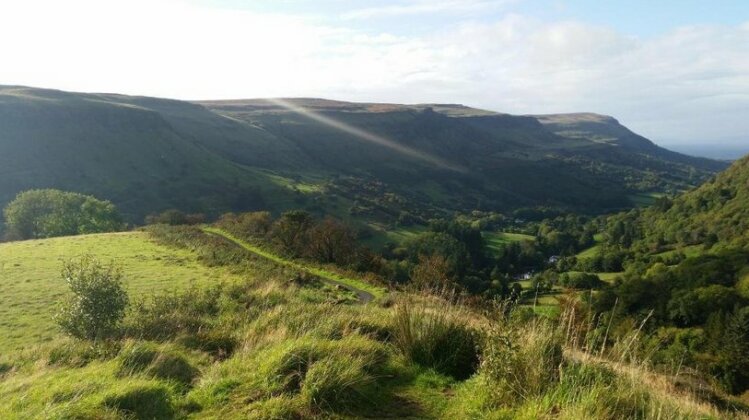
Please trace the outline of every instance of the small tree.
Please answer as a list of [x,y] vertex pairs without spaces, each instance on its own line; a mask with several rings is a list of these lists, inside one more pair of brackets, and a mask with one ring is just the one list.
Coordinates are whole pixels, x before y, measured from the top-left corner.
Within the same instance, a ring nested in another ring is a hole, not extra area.
[[122,285],[122,273],[121,268],[113,263],[106,266],[92,256],[85,256],[64,262],[62,277],[67,283],[73,295],[69,300],[62,305],[55,319],[64,332],[76,338],[94,340],[110,338],[115,335],[124,316],[129,300],[127,294]]
[[419,263],[414,267],[411,273],[411,282],[418,290],[435,290],[433,291],[446,290],[455,287],[454,278],[450,265],[446,259],[440,255],[422,255],[419,259]]

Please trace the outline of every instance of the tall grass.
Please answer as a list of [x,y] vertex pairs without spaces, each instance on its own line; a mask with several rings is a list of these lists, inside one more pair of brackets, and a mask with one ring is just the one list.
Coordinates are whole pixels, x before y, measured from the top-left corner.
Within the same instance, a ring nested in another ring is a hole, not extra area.
[[440,308],[433,308],[404,299],[395,306],[392,322],[392,342],[409,360],[419,365],[430,368],[458,379],[467,379],[476,371],[479,362],[478,353],[479,340],[477,331],[465,322],[463,310],[460,306],[447,304]]

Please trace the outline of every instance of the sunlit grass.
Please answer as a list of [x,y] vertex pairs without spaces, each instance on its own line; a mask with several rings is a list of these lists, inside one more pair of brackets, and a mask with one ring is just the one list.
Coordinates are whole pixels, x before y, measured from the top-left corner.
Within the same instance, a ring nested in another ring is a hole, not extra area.
[[221,270],[211,270],[199,264],[195,255],[185,250],[171,249],[153,243],[144,232],[90,235],[8,243],[0,244],[0,353],[50,340],[60,334],[52,318],[56,305],[64,298],[68,287],[60,276],[63,260],[89,253],[105,262],[112,260],[123,267],[125,284],[129,294],[135,298],[159,291],[187,288],[191,286],[218,283],[237,278]]

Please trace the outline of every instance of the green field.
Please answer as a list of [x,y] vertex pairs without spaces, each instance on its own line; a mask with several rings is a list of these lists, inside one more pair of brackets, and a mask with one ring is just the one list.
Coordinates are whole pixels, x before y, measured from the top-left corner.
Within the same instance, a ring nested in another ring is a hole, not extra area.
[[183,289],[193,285],[216,283],[235,279],[232,275],[220,270],[211,270],[199,264],[195,255],[187,251],[168,248],[153,243],[143,231],[125,233],[92,235],[0,244],[0,354],[21,347],[49,341],[59,334],[52,318],[56,304],[64,298],[67,286],[60,276],[63,260],[86,254],[93,255],[105,261],[114,260],[124,268],[126,286],[132,298],[170,289]]
[[525,241],[532,241],[536,239],[533,236],[519,233],[499,232],[482,232],[483,236],[489,248],[494,251],[497,251],[509,243]]
[[609,283],[613,282],[615,279],[623,274],[623,272],[600,272],[596,273],[602,281]]
[[654,255],[657,256],[664,257],[664,258],[672,256],[678,253],[683,253],[687,257],[695,257],[700,255],[704,252],[703,249],[704,249],[702,245],[689,245],[691,246],[686,246],[667,251],[662,252]]
[[583,259],[595,257],[598,253],[600,249],[600,244],[604,239],[603,234],[598,233],[594,235],[594,240],[596,244],[576,254],[577,259]]
[[427,231],[427,227],[418,225],[403,227],[398,227],[390,229],[380,225],[374,224],[370,224],[370,226],[374,231],[373,235],[365,241],[365,244],[374,249],[379,249],[389,243],[398,244],[396,245],[402,244],[408,240],[414,238],[420,234]]
[[[0,244],[2,325],[0,335],[0,418],[121,418],[128,413],[135,418],[298,418],[299,414],[338,418],[367,416],[437,418],[448,403],[443,392],[456,384],[453,379],[407,362],[389,345],[375,340],[363,331],[378,331],[390,321],[390,309],[376,305],[354,305],[340,297],[342,292],[317,283],[296,284],[288,280],[297,269],[342,281],[358,282],[320,268],[304,267],[247,244],[261,259],[250,258],[225,267],[207,267],[198,263],[198,252],[156,245],[145,231],[68,237]],[[63,337],[52,322],[53,305],[65,295],[66,285],[58,276],[64,259],[89,253],[105,261],[112,258],[122,265],[130,298],[198,285],[197,290],[206,290],[211,283],[233,284],[219,301],[225,317],[195,313],[209,326],[226,324],[216,330],[243,343],[228,361],[177,341],[151,341],[131,337],[116,344],[114,354],[91,356],[91,344]],[[283,379],[272,372],[285,368],[284,360],[297,354],[314,356],[318,369],[331,366],[344,371],[325,373],[351,382],[331,384],[347,393],[367,392],[339,414],[335,408],[320,404],[305,393],[282,390]],[[174,361],[167,371],[142,372],[122,369],[129,354],[152,354]],[[380,373],[370,376],[364,370],[373,365]],[[381,294],[383,290],[364,284],[357,285]],[[246,386],[259,401],[247,400]],[[376,388],[368,388],[376,380]]]
[[646,193],[642,193],[632,194],[628,196],[628,197],[633,204],[638,207],[647,207],[653,205],[657,199],[664,196],[664,193],[654,192],[648,192]]

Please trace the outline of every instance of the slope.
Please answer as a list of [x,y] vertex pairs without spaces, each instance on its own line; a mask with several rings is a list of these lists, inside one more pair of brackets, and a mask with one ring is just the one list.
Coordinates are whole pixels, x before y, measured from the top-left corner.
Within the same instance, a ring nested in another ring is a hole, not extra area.
[[638,230],[637,236],[650,244],[671,244],[684,245],[707,244],[711,246],[717,243],[725,245],[731,244],[740,246],[749,244],[749,155],[734,163],[731,167],[696,189],[672,199],[662,199],[654,206],[635,215],[634,223]]
[[[18,192],[32,188],[52,187],[89,193],[115,202],[130,221],[140,222],[146,213],[171,207],[213,213],[230,209],[263,207],[261,190],[268,183],[256,174],[213,153],[201,142],[200,129],[187,136],[188,123],[176,124],[174,115],[191,115],[205,127],[211,123],[216,131],[223,128],[217,124],[218,117],[208,112],[200,113],[200,107],[180,102],[131,98],[130,103],[105,95],[72,94],[59,91],[6,87],[0,89],[0,203],[3,207]],[[245,141],[256,140],[258,136],[244,136]],[[257,151],[260,147],[249,146],[241,149]],[[153,108],[144,107],[149,103],[160,105]]]
[[389,224],[401,219],[424,220],[457,211],[486,210],[507,212],[524,207],[546,206],[589,213],[599,213],[632,207],[631,193],[681,190],[700,183],[723,164],[705,160],[695,160],[657,148],[621,147],[646,140],[620,139],[617,143],[559,134],[535,117],[506,115],[449,104],[408,105],[353,103],[311,99],[211,101],[195,103],[163,99],[106,94],[87,94],[8,86],[0,88],[0,207],[4,205],[19,192],[31,188],[58,188],[87,193],[115,202],[130,222],[140,223],[146,214],[172,207],[213,215],[230,210],[268,209],[277,211],[299,206],[315,212]]

